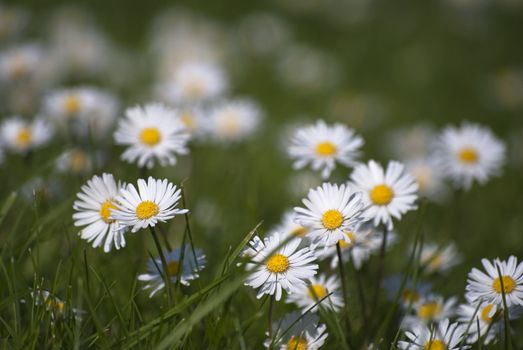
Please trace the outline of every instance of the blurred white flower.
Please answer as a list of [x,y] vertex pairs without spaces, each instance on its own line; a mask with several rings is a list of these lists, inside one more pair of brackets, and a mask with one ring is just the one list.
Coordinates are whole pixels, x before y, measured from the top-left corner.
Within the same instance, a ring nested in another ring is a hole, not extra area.
[[66,151],[59,156],[56,161],[56,167],[59,172],[64,173],[87,174],[92,173],[93,164],[91,154],[79,148],[75,148]]
[[18,117],[11,117],[4,120],[0,125],[0,133],[4,147],[9,150],[18,153],[24,153],[38,148],[47,143],[51,138],[54,132],[53,128],[47,121],[40,117],[36,117],[33,121],[28,121]]
[[316,277],[312,277],[308,282],[307,285],[301,285],[288,295],[286,302],[289,303],[294,303],[304,311],[316,312],[319,307],[335,311],[339,311],[344,305],[343,297],[341,291],[341,284],[337,276],[333,276],[327,277],[324,273]]
[[471,347],[467,345],[461,346],[461,342],[466,331],[466,327],[457,323],[450,324],[449,320],[445,319],[437,324],[434,329],[431,326],[420,323],[413,325],[412,329],[406,332],[407,341],[398,341],[398,347],[403,350],[450,350],[467,349]]
[[310,313],[304,314],[297,312],[286,314],[281,320],[276,321],[271,325],[272,329],[272,337],[268,339],[264,342],[264,346],[268,348],[277,348],[281,350],[316,350],[322,347],[328,335],[326,331],[326,326],[321,323],[318,316]]
[[447,272],[451,268],[460,263],[462,259],[454,243],[450,243],[444,246],[433,243],[427,243],[423,245],[420,258],[420,263],[428,273],[437,272]]
[[12,82],[33,80],[38,77],[41,68],[44,55],[43,49],[39,44],[31,43],[10,48],[0,52],[0,81],[6,83],[12,83]]
[[262,119],[262,113],[258,105],[249,100],[243,99],[233,99],[235,100],[224,101],[212,107],[210,111],[208,127],[208,131],[211,137],[218,141],[226,143],[244,140],[256,131]]
[[441,170],[437,165],[433,158],[430,157],[426,158],[421,158],[409,159],[404,162],[407,169],[414,177],[419,186],[418,189],[420,197],[426,197],[431,200],[437,202],[441,202],[445,200],[449,194],[449,189],[444,180],[444,175]]
[[401,326],[405,329],[413,329],[416,325],[423,324],[431,324],[438,323],[446,319],[452,318],[455,315],[456,311],[457,298],[453,297],[446,300],[441,295],[428,295],[415,302],[412,309],[413,315],[406,315]]

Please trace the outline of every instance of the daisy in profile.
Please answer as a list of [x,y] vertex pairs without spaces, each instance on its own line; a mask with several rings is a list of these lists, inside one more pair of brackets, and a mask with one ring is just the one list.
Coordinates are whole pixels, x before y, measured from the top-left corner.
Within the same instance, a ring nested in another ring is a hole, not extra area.
[[125,231],[113,217],[113,213],[117,206],[117,202],[116,198],[124,184],[117,183],[112,174],[103,173],[101,177],[96,175],[81,187],[81,191],[77,195],[78,199],[74,202],[73,207],[75,211],[73,215],[74,225],[78,227],[83,227],[79,233],[80,237],[90,243],[95,248],[103,244],[104,252],[109,252],[113,246],[117,249],[124,247],[126,242],[124,236]]
[[43,145],[49,141],[53,134],[53,128],[43,119],[39,117],[30,122],[18,117],[12,117],[3,121],[0,127],[0,134],[2,138],[2,142],[5,148],[16,153],[25,153],[31,150],[33,150]]
[[293,312],[271,325],[272,329],[272,336],[264,342],[264,346],[268,348],[277,348],[281,350],[317,350],[323,345],[328,335],[326,331],[326,326],[320,323],[320,319],[317,315],[309,313],[305,314],[298,312]]
[[114,135],[116,143],[127,147],[121,157],[122,159],[132,163],[136,162],[139,167],[144,167],[153,168],[156,159],[163,166],[176,164],[176,155],[184,155],[188,153],[187,143],[190,137],[184,124],[176,111],[169,108],[161,104],[152,103],[144,106],[133,107],[126,110],[126,118],[121,120]]
[[210,110],[208,127],[207,130],[212,137],[218,141],[225,142],[230,142],[241,141],[245,139],[255,132],[259,125],[262,118],[262,113],[259,107],[252,101],[245,99],[234,99],[236,100],[224,101],[216,105]]
[[122,226],[130,227],[133,233],[148,227],[153,227],[159,222],[165,222],[179,215],[187,213],[188,209],[178,209],[177,204],[181,197],[181,190],[175,185],[166,179],[162,180],[156,179],[149,177],[147,181],[143,179],[139,179],[136,188],[133,184],[129,184],[120,190],[119,194],[116,198],[117,206],[112,212],[113,218],[119,221]]
[[281,223],[275,227],[273,231],[276,231],[281,233],[285,236],[300,237],[298,238],[306,239],[310,229],[299,224],[295,223],[296,213],[290,210],[284,213]]
[[[201,249],[193,249],[186,245],[183,254],[183,261],[181,261],[182,248],[177,248],[173,251],[164,253],[167,264],[167,275],[172,283],[176,283],[178,276],[180,276],[180,283],[185,286],[189,286],[191,281],[199,278],[199,272],[206,266],[206,257]],[[148,263],[148,272],[138,276],[138,280],[148,283],[142,288],[145,290],[151,289],[149,297],[152,297],[159,291],[165,287],[164,272],[162,269],[162,264],[161,259],[150,259]]]
[[434,243],[428,243],[423,245],[420,258],[420,263],[424,268],[425,271],[429,273],[438,272],[443,273],[448,271],[448,270],[461,262],[461,256],[457,250],[455,244],[451,243],[445,246],[441,246]]
[[174,105],[185,104],[192,104],[215,99],[224,94],[228,86],[228,82],[225,74],[222,68],[215,63],[190,61],[181,64],[176,68],[171,79],[162,85],[160,89],[165,100]]
[[360,223],[364,221],[363,212],[363,204],[360,193],[354,191],[353,187],[343,184],[339,186],[335,184],[323,183],[321,187],[309,190],[308,197],[302,200],[306,208],[298,207],[294,208],[296,215],[295,222],[310,229],[308,236],[314,245],[320,244],[326,248],[337,243],[342,239],[350,244],[350,239],[345,232],[354,230]]
[[[353,231],[345,231],[349,240],[339,240],[340,250],[341,250],[343,263],[347,263],[352,262],[355,269],[359,270],[370,257],[380,251],[383,239],[383,232],[370,223],[366,222]],[[316,253],[320,259],[331,258],[330,268],[334,269],[337,268],[339,263],[336,246],[330,246],[325,250],[319,249]],[[396,233],[390,230],[387,234],[387,248],[389,248],[396,242]]]
[[437,323],[449,318],[451,318],[455,315],[456,311],[457,298],[453,297],[446,300],[441,295],[429,295],[419,299],[415,304],[414,302],[412,312],[413,310],[414,315],[406,315],[402,323],[403,328],[409,329],[416,325],[421,323],[428,324]]
[[450,323],[447,318],[439,323],[434,327],[428,326],[422,323],[413,325],[412,329],[406,332],[405,334],[408,339],[407,341],[399,341],[397,346],[401,349],[406,350],[448,350],[469,349],[467,345],[461,347],[460,344],[466,331],[466,327],[457,323]]
[[293,293],[289,294],[286,301],[289,303],[293,303],[305,311],[310,310],[312,313],[317,311],[318,306],[335,311],[338,311],[343,308],[344,304],[342,294],[340,290],[341,286],[340,282],[336,276],[327,277],[326,275],[322,274],[316,277],[312,277],[307,285],[300,285]]
[[435,158],[444,175],[452,180],[456,186],[460,188],[469,189],[474,181],[484,184],[491,177],[500,173],[505,157],[505,147],[504,143],[494,136],[490,129],[477,124],[465,123],[458,128],[454,127],[447,127],[439,137],[435,149]]
[[[460,305],[457,312],[458,316],[457,320],[466,326],[471,325],[468,332],[467,343],[472,344],[477,342],[481,338],[483,338],[483,344],[489,344],[493,342],[503,329],[503,321],[502,308],[494,304],[486,302],[482,302],[479,304],[467,303]],[[511,313],[511,309],[509,309],[509,314]]]
[[307,248],[297,250],[301,240],[297,239],[292,239],[286,242],[287,237],[277,232],[263,239],[263,246],[260,240],[254,239],[250,246],[258,251],[249,251],[250,261],[245,268],[252,273],[247,278],[245,284],[258,289],[257,298],[261,298],[264,294],[273,295],[278,302],[282,295],[282,289],[290,293],[302,285],[305,285],[307,280],[316,274],[319,265],[313,264],[316,259],[312,252]]
[[294,134],[288,152],[291,158],[295,159],[294,166],[295,169],[301,169],[309,164],[314,171],[321,171],[322,178],[327,179],[335,168],[337,163],[347,166],[354,166],[361,153],[360,150],[364,143],[363,138],[358,135],[352,130],[341,124],[328,125],[322,120],[318,120],[316,124],[303,127],[297,129]]
[[[495,304],[499,306],[503,306],[502,293],[504,290],[507,307],[514,305],[523,306],[523,263],[518,264],[516,256],[510,256],[507,261],[501,261],[498,257],[491,262],[485,258],[481,261],[486,273],[474,268],[468,275],[466,290],[468,299],[472,302],[484,301]],[[501,272],[501,278],[498,272],[498,265]]]
[[416,203],[418,185],[412,175],[406,171],[404,165],[395,161],[390,161],[386,169],[371,159],[368,164],[360,164],[354,170],[351,176],[351,181],[356,190],[362,191],[363,195],[363,201],[366,207],[365,214],[368,218],[372,218],[375,226],[378,226],[381,222],[389,229],[393,228],[393,218],[400,219],[402,215],[411,210],[416,209]]

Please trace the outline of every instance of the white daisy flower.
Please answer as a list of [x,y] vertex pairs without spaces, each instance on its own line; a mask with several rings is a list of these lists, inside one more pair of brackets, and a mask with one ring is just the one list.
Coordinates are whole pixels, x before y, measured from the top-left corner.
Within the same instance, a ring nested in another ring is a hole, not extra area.
[[[383,232],[375,228],[373,224],[368,222],[359,226],[354,230],[345,232],[349,240],[339,240],[340,248],[342,255],[342,259],[344,264],[351,261],[355,269],[359,270],[372,254],[376,254],[380,251],[383,239]],[[331,246],[324,250],[319,249],[316,253],[319,259],[331,258],[330,268],[334,269],[337,268],[339,263],[336,246]],[[389,248],[396,242],[396,233],[390,230],[387,234],[387,248]]]
[[223,142],[230,142],[241,141],[245,139],[255,132],[259,125],[262,118],[262,113],[259,107],[252,101],[244,99],[234,99],[236,100],[225,101],[214,106],[211,110],[209,116],[208,132],[215,140]]
[[453,317],[456,311],[457,298],[453,297],[446,300],[441,295],[429,295],[422,298],[413,304],[412,310],[415,315],[406,315],[402,323],[402,328],[410,329],[415,325],[423,323],[426,324],[437,323]]
[[338,241],[343,240],[350,243],[350,239],[345,232],[354,230],[360,223],[364,221],[363,214],[363,203],[361,199],[361,193],[354,191],[352,186],[343,184],[339,186],[335,184],[323,183],[321,187],[309,190],[308,197],[302,200],[306,208],[296,207],[294,209],[296,213],[296,222],[301,225],[310,228],[310,233],[307,235],[314,244],[320,244],[326,247],[336,244]]
[[276,226],[272,231],[281,232],[284,236],[291,237],[298,237],[303,239],[307,239],[307,235],[310,231],[310,229],[301,225],[300,225],[295,222],[296,214],[294,211],[289,210],[284,213],[281,223]]
[[[498,258],[494,259],[492,262],[486,259],[482,259],[483,266],[487,273],[485,273],[475,268],[469,273],[466,287],[467,293],[467,297],[471,302],[484,301],[493,303],[499,306],[503,306],[502,295],[504,289],[507,307],[514,305],[523,306],[523,262],[518,264],[516,256],[510,256],[507,261],[502,261]],[[501,273],[501,279],[498,273],[497,266],[499,266]]]
[[361,153],[360,149],[364,143],[363,138],[355,134],[354,131],[341,124],[328,125],[323,120],[319,120],[315,124],[299,128],[294,133],[288,152],[291,158],[295,159],[294,166],[295,169],[300,169],[310,164],[311,168],[316,171],[321,171],[321,174],[324,179],[328,178],[338,163],[348,166],[354,166]]
[[[335,276],[328,277],[323,274],[316,277],[312,277],[309,281],[307,285],[302,285],[296,288],[294,292],[288,295],[286,302],[295,304],[306,312],[309,308],[312,313],[317,311],[318,306],[335,311],[338,311],[343,308],[344,303],[342,294],[340,290],[341,286],[339,279]],[[321,299],[322,301],[317,305],[316,305]]]
[[168,103],[176,105],[213,100],[224,94],[228,86],[228,81],[222,67],[213,62],[200,62],[191,61],[180,64],[175,70],[172,78],[161,85],[161,94]]
[[436,202],[440,202],[444,200],[448,194],[448,188],[445,184],[443,174],[432,158],[416,158],[407,160],[405,163],[406,168],[414,177],[419,186],[418,190],[420,195]]
[[432,145],[436,136],[436,132],[430,125],[422,124],[417,124],[409,126],[397,128],[386,135],[386,140],[383,144],[386,148],[386,152],[391,158],[400,159],[414,159],[425,158],[430,154]]
[[69,88],[53,91],[46,96],[43,102],[45,115],[59,124],[68,124],[75,119],[75,123],[80,123],[79,118],[88,112],[88,107],[92,106],[91,97],[92,99],[91,89],[83,87],[79,87],[75,88]]
[[[186,245],[183,254],[183,262],[180,264],[182,248],[177,248],[173,251],[164,253],[165,258],[167,265],[167,275],[173,284],[177,281],[178,275],[180,275],[180,283],[185,286],[189,286],[190,281],[199,278],[199,272],[206,266],[206,257],[201,249],[193,249]],[[138,280],[148,283],[142,288],[145,290],[152,289],[149,296],[152,297],[159,291],[165,287],[164,273],[162,265],[161,259],[150,259],[148,263],[148,272],[138,276]]]
[[454,243],[451,243],[445,246],[441,246],[434,243],[428,243],[423,245],[420,258],[420,263],[428,273],[439,272],[447,272],[451,268],[461,262],[461,257]]
[[66,151],[59,156],[56,161],[56,167],[59,172],[64,173],[87,174],[91,173],[93,165],[92,163],[91,155],[83,150],[78,148],[74,148]]
[[354,170],[351,176],[351,181],[357,189],[363,192],[363,200],[366,206],[365,215],[369,218],[373,218],[374,225],[378,226],[382,222],[388,229],[392,229],[393,225],[392,218],[400,219],[402,215],[408,211],[416,209],[416,203],[418,185],[412,175],[406,171],[404,165],[395,161],[390,161],[385,171],[381,165],[371,159],[367,165],[363,164],[358,165]]
[[435,151],[434,156],[444,175],[451,179],[457,187],[469,189],[474,181],[484,184],[491,177],[500,173],[505,157],[505,147],[504,143],[494,136],[490,129],[476,124],[464,123],[459,128],[453,127],[447,127],[441,134],[435,147]]
[[261,245],[259,240],[254,239],[250,247],[259,251],[250,251],[250,261],[245,268],[252,272],[247,278],[245,284],[255,288],[261,287],[258,291],[257,298],[261,298],[265,294],[274,295],[277,301],[281,299],[283,289],[290,293],[301,285],[305,284],[308,279],[315,275],[319,265],[311,264],[317,259],[308,248],[297,250],[300,243],[300,239],[292,239],[285,244],[286,237],[278,232],[275,232],[263,240],[263,245]]
[[185,126],[192,139],[201,139],[207,135],[207,128],[208,118],[207,111],[202,108],[202,107],[194,105],[195,106],[185,106],[179,110],[179,114],[182,122]]
[[494,304],[486,302],[481,302],[480,305],[468,303],[460,305],[458,311],[458,321],[462,323],[466,327],[470,326],[467,339],[467,343],[472,344],[477,342],[481,338],[483,338],[483,343],[488,344],[494,341],[496,337],[503,329],[504,322],[502,314],[503,310],[498,306]]
[[117,204],[117,208],[113,210],[113,218],[117,220],[124,226],[128,226],[132,227],[132,232],[149,227],[153,227],[159,222],[165,222],[173,218],[177,215],[185,214],[189,210],[176,208],[178,202],[181,197],[181,190],[175,185],[166,179],[162,180],[156,179],[149,177],[147,181],[143,179],[138,179],[138,190],[133,184],[129,184],[120,190],[120,195],[116,198]]
[[[107,91],[95,88],[84,88],[85,100],[84,113],[82,113],[82,129],[76,131],[80,134],[85,136],[88,129],[91,136],[97,139],[105,138],[106,135],[113,129],[120,105],[119,101],[113,94]],[[88,128],[83,127],[85,124]]]
[[[429,283],[418,281],[415,284],[413,280],[409,279],[406,282],[406,283],[401,292],[400,298],[400,302],[403,309],[407,309],[420,301],[430,295],[431,287]],[[398,292],[402,286],[402,276],[391,276],[393,277],[386,278],[384,282],[384,286],[387,292],[388,298],[391,301],[395,299]]]
[[36,44],[26,44],[24,45],[8,49],[0,53],[0,81],[12,82],[34,78],[40,72],[43,56],[44,56],[42,48]]
[[317,350],[323,345],[328,335],[326,331],[326,326],[320,323],[320,319],[317,315],[309,313],[305,314],[298,312],[294,312],[287,315],[279,321],[273,323],[272,328],[272,336],[264,342],[264,346],[268,348],[277,348],[281,350]]
[[96,175],[84,185],[81,187],[82,191],[77,194],[78,200],[75,201],[73,207],[75,211],[73,215],[74,225],[78,227],[84,227],[79,233],[80,237],[91,243],[94,248],[101,246],[103,244],[105,252],[109,252],[113,246],[117,249],[125,247],[124,229],[119,225],[118,221],[113,218],[114,211],[117,206],[117,197],[121,188],[125,185],[116,182],[112,174],[103,173],[101,177]]
[[17,153],[24,153],[28,151],[33,150],[43,145],[49,141],[53,134],[53,128],[43,118],[37,117],[31,122],[25,120],[19,117],[12,117],[3,121],[0,126],[0,134],[2,138],[2,142],[5,148]]
[[432,328],[422,323],[414,325],[412,329],[406,332],[405,334],[408,339],[407,341],[399,341],[397,346],[401,349],[407,350],[450,350],[467,349],[470,347],[466,345],[461,347],[460,344],[467,328],[457,323],[450,324],[449,320],[445,319]]
[[151,103],[142,107],[138,106],[126,110],[126,118],[120,121],[118,128],[114,135],[117,144],[121,145],[128,146],[120,158],[131,163],[137,162],[138,166],[152,168],[156,160],[163,166],[176,164],[176,154],[181,155],[188,154],[189,151],[186,145],[190,137],[184,124],[176,111],[169,108],[161,104]]

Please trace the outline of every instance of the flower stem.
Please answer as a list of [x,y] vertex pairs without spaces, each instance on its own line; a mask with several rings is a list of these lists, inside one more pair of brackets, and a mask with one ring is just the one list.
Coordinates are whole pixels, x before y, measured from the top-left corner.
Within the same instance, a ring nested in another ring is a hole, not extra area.
[[169,303],[169,307],[171,304],[172,299],[171,290],[171,285],[170,287],[171,282],[168,273],[168,265],[161,246],[160,242],[158,238],[154,227],[150,226],[150,231],[152,235],[162,263],[162,277],[164,278],[165,288],[166,289]]
[[271,339],[272,335],[272,316],[274,300],[274,295],[271,295],[270,298],[269,302],[268,319],[268,330],[269,336]]
[[371,306],[372,304],[372,309],[371,314],[374,315],[377,307],[379,292],[380,287],[383,275],[384,266],[387,243],[388,230],[384,225],[383,232],[383,236],[379,259],[378,268],[376,276],[377,276]]
[[342,256],[340,243],[338,242],[337,241],[336,248],[338,259],[338,264],[341,283],[342,287],[342,291],[344,302],[344,310],[346,325],[350,338],[351,331],[351,327],[348,312],[348,297],[344,270]]

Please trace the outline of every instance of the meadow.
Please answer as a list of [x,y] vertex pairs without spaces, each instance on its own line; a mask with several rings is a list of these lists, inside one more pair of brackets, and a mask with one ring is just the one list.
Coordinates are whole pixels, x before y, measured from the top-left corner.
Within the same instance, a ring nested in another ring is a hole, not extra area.
[[523,4],[516,0],[490,1],[439,0],[430,2],[337,0],[317,1],[274,0],[263,4],[235,1],[182,3],[123,1],[60,2],[23,0],[0,5],[0,346],[4,349],[312,349],[521,349],[523,345],[523,176],[523,108]]

